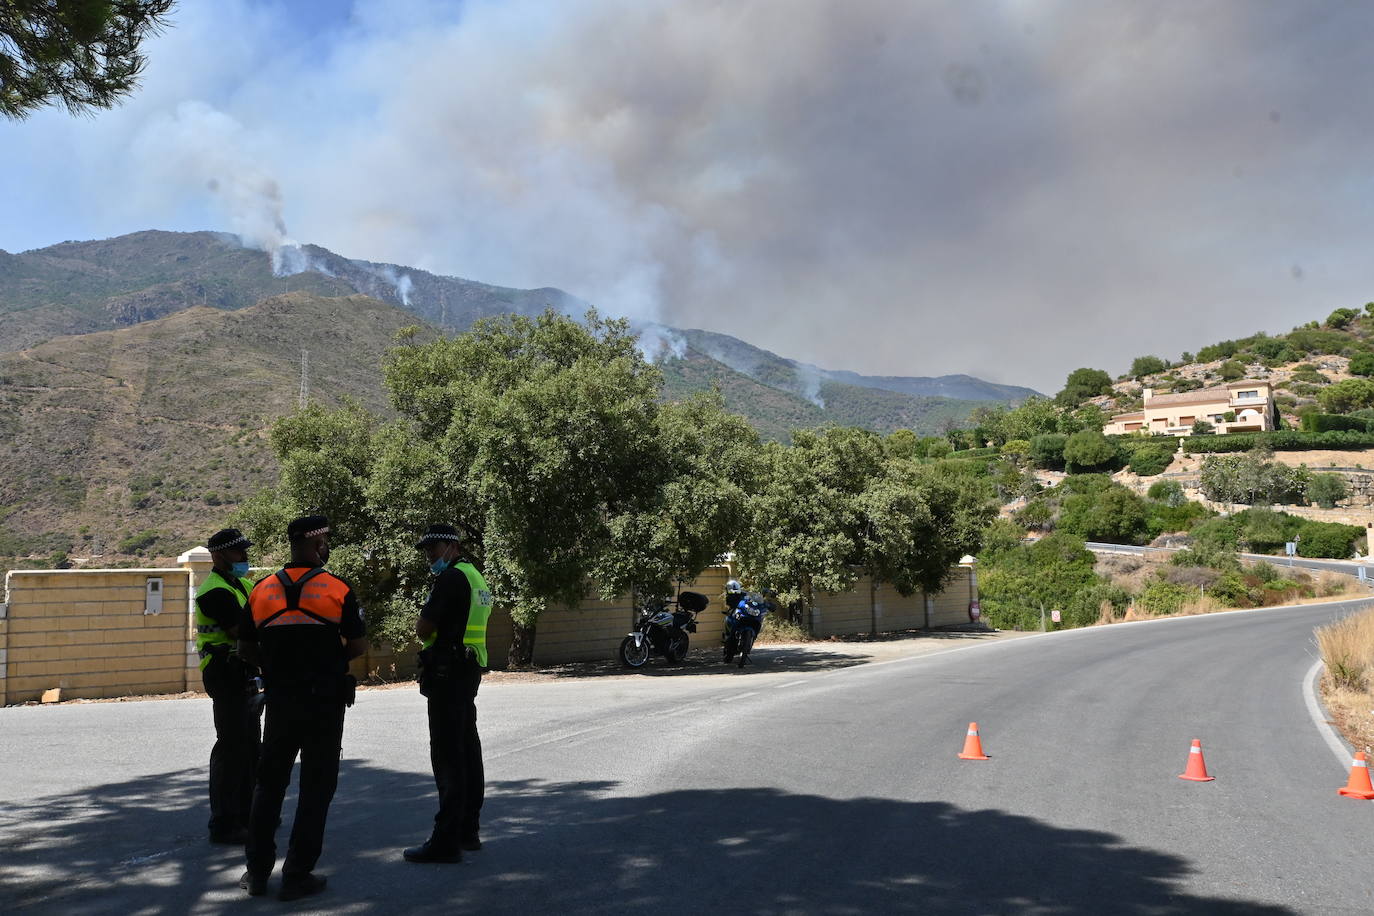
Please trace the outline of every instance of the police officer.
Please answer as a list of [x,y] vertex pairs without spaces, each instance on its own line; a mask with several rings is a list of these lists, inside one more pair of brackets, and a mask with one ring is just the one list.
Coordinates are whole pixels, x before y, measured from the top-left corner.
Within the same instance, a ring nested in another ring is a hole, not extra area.
[[239,619],[248,599],[250,584],[246,579],[249,569],[247,548],[254,545],[237,529],[230,528],[215,532],[206,543],[214,566],[196,592],[196,647],[205,690],[211,699],[216,739],[210,755],[209,770],[210,819],[208,825],[211,843],[245,844],[259,744],[259,726],[254,667],[244,662],[236,650]]
[[266,720],[246,846],[247,869],[239,884],[253,896],[264,894],[276,860],[275,834],[295,758],[300,755],[299,796],[288,849],[283,865],[279,899],[293,900],[323,891],[327,879],[312,874],[321,851],[327,814],[337,783],[345,708],[353,702],[354,679],[348,674],[348,661],[365,652],[363,613],[349,584],[323,568],[330,554],[330,529],[326,516],[314,515],[294,519],[287,528],[292,560],[281,570],[259,582],[252,591],[240,627],[240,652],[251,660],[260,660],[266,682]]
[[484,797],[484,770],[476,719],[475,700],[483,673],[487,670],[486,629],[492,605],[491,593],[481,573],[470,563],[459,561],[460,537],[452,525],[431,524],[416,546],[424,551],[435,577],[432,590],[417,619],[416,634],[422,640],[420,690],[427,698],[432,767],[439,796],[439,808],[430,838],[422,845],[403,850],[406,861],[426,863],[453,863],[461,860],[463,851],[480,850],[479,819]]

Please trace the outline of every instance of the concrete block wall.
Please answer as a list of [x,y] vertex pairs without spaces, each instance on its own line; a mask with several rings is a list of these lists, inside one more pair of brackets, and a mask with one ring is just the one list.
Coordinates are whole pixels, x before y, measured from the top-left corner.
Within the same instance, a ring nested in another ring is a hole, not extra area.
[[[193,551],[181,557],[181,569],[11,571],[6,578],[6,603],[0,605],[0,705],[37,700],[50,688],[61,686],[63,698],[94,698],[200,690],[201,681],[194,649],[192,604],[195,586],[208,570],[208,559]],[[865,577],[852,592],[818,598],[813,633],[822,636],[887,630],[966,624],[968,604],[975,592],[970,569],[961,566],[941,595],[901,597],[889,586],[872,587]],[[540,618],[535,645],[536,665],[613,658],[620,641],[633,625],[634,610],[628,596],[611,601],[589,601],[577,609],[551,609]],[[682,588],[707,594],[712,603],[699,617],[693,647],[718,646],[723,620],[724,583],[733,575],[729,566],[712,567]],[[414,676],[415,651],[381,646],[354,662],[353,670],[360,678],[375,675],[387,680]],[[510,617],[498,611],[489,623],[488,646],[492,666],[504,667],[511,639]],[[148,578],[162,578],[162,613],[144,614]]]
[[[601,660],[614,658],[620,642],[633,626],[636,613],[630,596],[621,596],[611,601],[585,601],[576,609],[550,609],[541,614],[536,628],[534,665],[546,665],[585,660]],[[708,568],[697,579],[683,583],[680,590],[700,592],[708,597],[712,603],[698,617],[698,631],[690,637],[693,648],[718,646],[723,625],[724,585],[733,573],[727,565]],[[488,652],[492,667],[505,667],[513,632],[509,614],[497,610],[488,624]]]
[[[93,698],[179,692],[187,689],[185,650],[187,628],[188,576],[180,569],[137,569],[133,570],[97,570],[11,571],[7,576],[7,608],[5,634],[4,702],[15,703],[38,699],[48,688],[61,687],[63,698]],[[161,578],[162,610],[159,614],[145,613],[148,579]]]
[[817,596],[812,612],[811,629],[813,636],[824,637],[858,633],[883,632],[926,627],[938,628],[969,623],[968,612],[970,601],[976,596],[972,570],[965,565],[953,570],[951,579],[940,593],[931,595],[919,593],[904,598],[891,586],[880,583],[874,586],[869,577],[861,577],[851,591],[837,594],[825,593]]
[[868,577],[862,577],[851,591],[840,593],[820,593],[816,595],[811,612],[811,631],[814,636],[823,637],[853,633],[873,631],[873,598]]
[[969,604],[976,596],[973,572],[969,567],[961,566],[940,593],[932,596],[930,626],[934,628],[953,626],[969,623]]
[[879,584],[874,594],[876,613],[877,628],[880,632],[920,628],[925,626],[925,601],[923,593],[917,592],[909,596],[901,596],[895,588],[889,585]]

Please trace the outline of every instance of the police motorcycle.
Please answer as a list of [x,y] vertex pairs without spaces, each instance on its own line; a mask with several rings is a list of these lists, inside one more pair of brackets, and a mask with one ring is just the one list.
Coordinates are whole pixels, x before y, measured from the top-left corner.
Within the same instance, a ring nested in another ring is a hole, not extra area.
[[724,663],[728,663],[738,654],[738,667],[744,667],[755,641],[761,630],[764,617],[771,607],[771,592],[766,590],[762,593],[747,593],[737,580],[730,580],[726,587],[725,625],[722,634]]
[[696,615],[707,607],[709,600],[705,595],[684,590],[676,599],[652,598],[642,606],[633,631],[622,640],[618,652],[621,663],[632,668],[642,668],[652,655],[661,655],[673,664],[680,662],[686,657],[689,646],[689,634],[697,631]]

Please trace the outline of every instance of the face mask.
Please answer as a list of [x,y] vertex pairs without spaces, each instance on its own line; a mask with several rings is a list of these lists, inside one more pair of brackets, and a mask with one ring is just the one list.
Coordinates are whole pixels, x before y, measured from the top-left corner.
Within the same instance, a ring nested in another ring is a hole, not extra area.
[[434,561],[430,567],[432,572],[437,575],[443,572],[448,567],[448,561],[442,558]]
[[244,578],[248,576],[250,569],[250,565],[247,561],[231,563],[231,570],[234,575],[240,578]]

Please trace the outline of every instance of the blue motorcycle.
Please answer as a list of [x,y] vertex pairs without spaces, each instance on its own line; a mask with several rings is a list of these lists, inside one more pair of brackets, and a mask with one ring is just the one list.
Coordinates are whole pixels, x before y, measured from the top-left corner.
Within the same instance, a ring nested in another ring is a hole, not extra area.
[[723,657],[726,664],[738,655],[738,667],[744,667],[755,641],[761,630],[764,617],[770,608],[770,603],[766,596],[756,593],[744,593],[733,580],[727,588],[726,598],[725,623],[723,633]]

